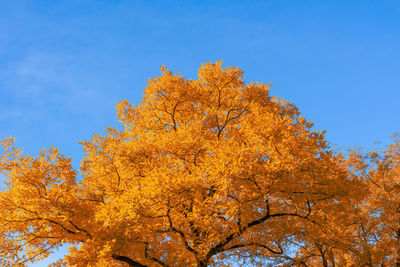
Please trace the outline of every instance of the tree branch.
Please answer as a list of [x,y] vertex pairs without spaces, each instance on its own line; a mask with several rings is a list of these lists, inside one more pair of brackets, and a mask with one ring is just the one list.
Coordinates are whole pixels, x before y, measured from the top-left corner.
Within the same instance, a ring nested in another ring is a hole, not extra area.
[[230,247],[224,249],[224,251],[240,248],[245,247],[251,246],[255,246],[267,249],[269,251],[274,254],[283,254],[283,249],[280,247],[279,246],[280,251],[276,251],[266,245],[260,243],[252,242],[250,243],[244,244],[240,244],[234,245]]
[[149,243],[147,242],[145,242],[145,257],[148,259],[152,260],[153,262],[157,263],[162,266],[167,267],[168,267],[168,265],[162,261],[161,260],[149,255]]
[[129,266],[140,267],[149,267],[146,265],[144,265],[133,260],[128,257],[114,254],[114,255],[110,256],[115,260],[120,261],[127,263]]

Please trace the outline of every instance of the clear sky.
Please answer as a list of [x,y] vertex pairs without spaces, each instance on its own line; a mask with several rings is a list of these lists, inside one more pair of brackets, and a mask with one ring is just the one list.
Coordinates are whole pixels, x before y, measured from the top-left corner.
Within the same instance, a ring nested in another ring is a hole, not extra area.
[[371,148],[375,141],[389,142],[389,137],[400,129],[400,1],[370,0],[332,1],[280,1],[136,1],[14,1],[0,0],[0,138],[15,136],[17,147],[22,147],[26,153],[35,153],[39,149],[53,144],[66,154],[74,157],[76,168],[83,155],[78,142],[91,137],[94,132],[99,133],[108,126],[118,126],[114,105],[120,100],[127,99],[134,103],[139,102],[147,79],[160,74],[159,67],[163,65],[190,78],[194,78],[201,63],[222,59],[225,65],[238,66],[245,71],[246,81],[272,82],[271,93],[295,103],[307,119],[314,120],[316,129],[327,130],[327,139],[338,148],[347,148],[354,145]]

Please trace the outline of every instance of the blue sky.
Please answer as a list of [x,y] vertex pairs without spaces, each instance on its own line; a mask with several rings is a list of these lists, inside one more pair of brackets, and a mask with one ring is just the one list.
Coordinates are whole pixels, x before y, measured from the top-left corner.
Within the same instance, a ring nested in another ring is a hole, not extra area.
[[0,1],[0,138],[14,136],[18,146],[28,153],[35,153],[39,149],[53,144],[66,154],[74,157],[76,167],[83,155],[78,142],[91,137],[94,132],[99,133],[108,126],[117,126],[115,106],[119,100],[127,99],[134,103],[139,102],[147,79],[160,74],[159,67],[163,65],[190,78],[194,78],[201,63],[222,59],[225,65],[238,66],[245,71],[246,81],[272,82],[271,93],[295,103],[307,119],[314,120],[316,129],[327,130],[327,139],[338,148],[347,148],[354,145],[369,148],[377,141],[387,144],[391,135],[400,130],[400,1],[283,1],[42,1]]

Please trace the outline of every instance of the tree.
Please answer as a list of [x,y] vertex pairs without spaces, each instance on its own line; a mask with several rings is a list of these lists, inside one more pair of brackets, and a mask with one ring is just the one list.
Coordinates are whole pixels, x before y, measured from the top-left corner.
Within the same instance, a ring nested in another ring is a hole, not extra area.
[[367,190],[362,202],[361,216],[358,223],[357,240],[357,247],[360,253],[360,257],[359,262],[366,262],[374,266],[400,266],[400,140],[398,135],[395,135],[392,143],[385,149],[377,149],[364,153],[359,149],[353,150],[349,157],[349,165],[353,173],[359,177],[359,180],[363,182]]
[[[343,230],[344,204],[349,202],[360,184],[358,180],[349,178],[349,173],[343,165],[343,156],[332,152],[325,139],[324,132],[311,130],[312,123],[303,118],[296,107],[284,100],[269,96],[269,84],[253,83],[245,84],[241,69],[229,67],[223,68],[220,62],[201,65],[197,80],[189,80],[162,67],[162,75],[149,81],[142,101],[135,107],[122,100],[117,106],[119,119],[123,125],[123,129],[108,128],[103,136],[95,135],[92,140],[82,142],[85,155],[79,171],[72,168],[71,159],[64,156],[54,148],[41,151],[37,157],[25,155],[13,145],[12,139],[5,139],[3,143],[4,151],[0,166],[5,176],[6,187],[0,194],[0,207],[1,261],[9,265],[22,264],[48,256],[51,251],[64,244],[69,245],[69,253],[55,265],[95,266],[105,264],[139,266],[197,266],[220,265],[233,257],[251,261],[305,264],[300,255],[308,243],[318,244],[347,241],[348,233]],[[311,252],[306,258],[315,257]]]
[[306,241],[299,258],[308,264],[314,264],[321,266],[400,266],[400,158],[400,136],[394,135],[394,142],[385,149],[375,149],[365,153],[359,148],[351,150],[346,160],[343,164],[349,170],[349,177],[359,180],[360,184],[357,190],[352,192],[353,197],[351,202],[346,203],[343,207],[342,212],[331,217],[331,221],[345,217],[345,222],[340,225],[350,233],[347,239],[337,243],[332,239],[322,242],[318,239],[313,242]]

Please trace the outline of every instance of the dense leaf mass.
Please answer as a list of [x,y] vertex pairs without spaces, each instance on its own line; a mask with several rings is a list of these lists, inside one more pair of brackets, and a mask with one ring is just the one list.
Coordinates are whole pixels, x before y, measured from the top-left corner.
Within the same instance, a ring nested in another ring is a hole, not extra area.
[[236,261],[248,264],[292,266],[372,266],[376,264],[393,264],[398,258],[400,236],[398,186],[399,169],[398,142],[382,155],[370,153],[368,159],[355,151],[346,159],[329,148],[323,132],[312,131],[312,123],[303,118],[295,106],[269,94],[269,84],[245,83],[242,71],[237,68],[222,67],[222,61],[201,65],[197,80],[189,80],[162,67],[162,75],[148,81],[143,100],[135,107],[127,101],[121,101],[117,106],[118,115],[124,129],[107,128],[103,136],[95,135],[92,140],[82,142],[85,154],[80,170],[73,170],[70,159],[64,156],[54,148],[43,150],[35,157],[24,155],[14,146],[12,138],[3,140],[4,151],[0,164],[6,186],[0,195],[0,260],[4,266],[23,265],[46,257],[61,245],[69,245],[69,254],[53,265],[94,266],[224,266]]

